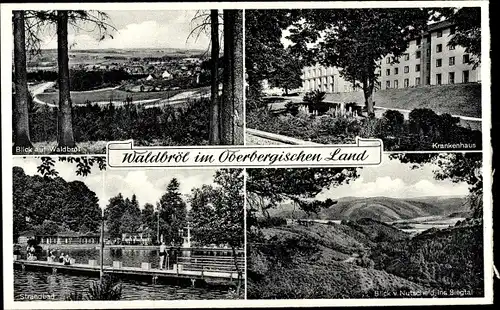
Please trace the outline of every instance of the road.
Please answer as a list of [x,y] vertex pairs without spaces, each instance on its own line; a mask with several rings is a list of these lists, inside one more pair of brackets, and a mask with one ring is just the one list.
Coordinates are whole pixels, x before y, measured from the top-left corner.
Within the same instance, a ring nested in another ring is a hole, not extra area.
[[[206,98],[210,97],[210,93],[201,93],[197,90],[189,90],[175,95],[170,98],[166,99],[156,98],[158,99],[153,99],[137,100],[133,101],[133,104],[138,105],[143,105],[143,109],[144,108],[162,107],[168,105],[175,105],[184,103],[188,101],[188,99],[201,98]],[[44,93],[45,90],[50,88],[54,86],[56,82],[46,82],[44,83],[38,84],[31,86],[29,90],[32,94],[34,99],[33,100],[36,104],[45,105],[55,109],[59,105],[45,102],[36,97],[38,95]],[[81,91],[78,93],[90,92],[94,92],[110,90],[116,89],[121,86],[117,86],[115,87],[110,87],[96,90],[86,91]],[[106,105],[110,103],[108,99],[108,101],[104,101],[94,102],[92,104],[102,105]],[[120,101],[113,101],[114,106],[121,106],[125,104],[122,100]],[[74,104],[74,106],[85,106],[85,104]]]
[[58,105],[49,103],[42,101],[36,97],[37,95],[42,94],[45,90],[54,86],[56,82],[47,82],[43,83],[31,86],[29,90],[32,94],[33,98],[33,102],[37,104],[46,105],[52,108],[57,107],[57,106]]

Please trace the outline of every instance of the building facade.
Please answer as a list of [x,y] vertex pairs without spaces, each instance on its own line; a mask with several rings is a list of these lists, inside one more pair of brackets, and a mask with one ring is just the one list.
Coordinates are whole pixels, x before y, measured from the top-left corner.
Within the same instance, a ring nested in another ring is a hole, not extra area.
[[[460,46],[452,47],[447,46],[454,33],[454,25],[448,21],[444,21],[429,25],[428,30],[422,37],[411,40],[405,53],[396,60],[391,54],[386,56],[379,62],[380,68],[377,70],[379,89],[397,89],[427,85],[438,85],[477,82],[481,81],[480,66],[475,67],[470,62],[473,56],[465,52],[465,48]],[[332,67],[325,67],[317,65],[312,67],[304,67],[302,76],[304,92],[319,90],[331,93],[357,91],[352,84],[344,80],[339,74],[339,69]]]
[[397,59],[389,55],[383,58],[380,65],[380,75],[379,80],[381,89],[416,87],[424,85],[436,85],[453,84],[475,82],[480,82],[480,65],[476,69],[470,62],[473,56],[465,52],[465,48],[458,46],[455,47],[447,46],[454,33],[454,25],[447,21],[442,21],[429,26],[428,32],[421,37],[410,41],[409,46],[405,53]]
[[303,83],[302,87],[304,92],[307,92],[317,90],[323,91],[328,93],[345,92],[349,92],[358,90],[353,87],[353,84],[347,81],[343,78],[340,75],[339,69],[335,67],[324,67],[318,64],[314,66],[310,66],[302,68],[302,79]]

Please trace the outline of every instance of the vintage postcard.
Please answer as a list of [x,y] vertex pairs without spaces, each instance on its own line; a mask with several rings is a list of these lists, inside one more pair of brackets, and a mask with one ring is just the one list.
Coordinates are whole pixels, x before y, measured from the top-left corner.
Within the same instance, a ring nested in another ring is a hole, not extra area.
[[1,4],[2,147],[3,296],[5,309],[218,308],[492,304],[493,300],[493,253],[490,38],[488,1],[435,1],[265,2]]

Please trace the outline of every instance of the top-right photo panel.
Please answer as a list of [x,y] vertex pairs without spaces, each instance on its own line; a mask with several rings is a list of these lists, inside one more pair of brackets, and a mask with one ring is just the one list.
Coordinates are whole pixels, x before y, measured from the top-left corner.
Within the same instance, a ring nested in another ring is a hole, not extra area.
[[354,144],[357,136],[364,138],[379,138],[384,142],[384,151],[469,151],[482,149],[481,72],[481,7],[436,8],[400,8],[302,9],[245,10],[246,124],[246,145],[319,144]]

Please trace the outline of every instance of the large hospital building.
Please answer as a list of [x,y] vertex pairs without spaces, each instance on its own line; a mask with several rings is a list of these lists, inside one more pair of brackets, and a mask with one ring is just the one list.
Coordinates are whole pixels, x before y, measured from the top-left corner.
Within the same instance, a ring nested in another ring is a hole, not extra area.
[[[408,48],[404,54],[396,60],[389,54],[381,60],[378,80],[380,89],[417,87],[424,85],[435,85],[480,82],[480,65],[476,68],[468,62],[473,56],[466,53],[464,48],[460,46],[452,47],[447,46],[455,30],[453,25],[448,21],[444,21],[429,25],[428,31],[421,37],[410,41]],[[341,77],[338,68],[316,65],[303,68],[303,91],[319,90],[332,93],[337,92],[346,92],[355,91],[351,83],[346,81]]]

